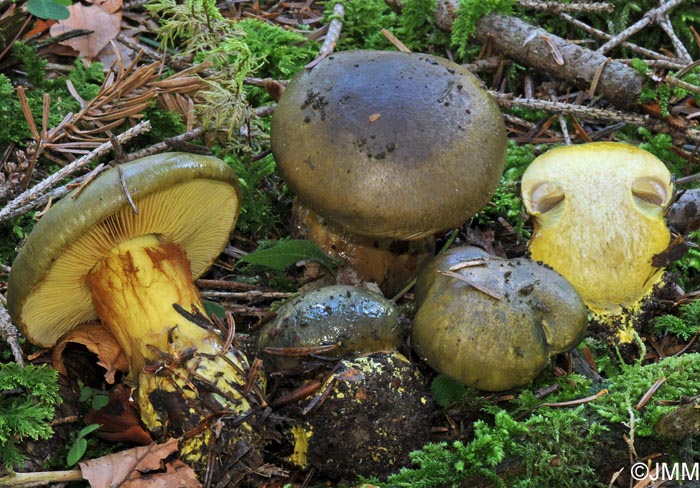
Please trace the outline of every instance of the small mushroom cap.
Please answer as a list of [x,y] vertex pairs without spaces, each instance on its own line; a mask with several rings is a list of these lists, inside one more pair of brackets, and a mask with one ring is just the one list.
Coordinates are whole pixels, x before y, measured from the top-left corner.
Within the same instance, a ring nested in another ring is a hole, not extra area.
[[276,318],[261,329],[258,336],[257,347],[262,353],[267,369],[276,370],[294,367],[300,362],[300,357],[274,356],[265,353],[265,347],[282,348],[301,348],[325,345],[340,344],[337,348],[328,353],[334,356],[350,353],[365,353],[386,350],[397,350],[401,345],[405,335],[399,320],[399,311],[394,303],[380,295],[365,289],[344,285],[335,285],[303,293],[287,302],[278,309]]
[[[181,246],[188,256],[193,279],[205,272],[225,246],[239,214],[239,193],[236,175],[223,161],[213,157],[181,153],[164,153],[121,165],[121,178],[117,167],[106,171],[75,196],[78,190],[60,200],[39,220],[14,261],[8,282],[8,310],[12,318],[31,342],[43,347],[50,347],[65,333],[77,325],[97,318],[89,291],[84,279],[96,262],[117,244],[142,235],[156,234]],[[138,210],[136,215],[129,204],[120,179],[127,189]]]
[[273,115],[271,126],[272,149],[283,177],[302,203],[323,217],[358,234],[401,239],[416,239],[463,223],[486,204],[498,185],[504,166],[506,151],[506,130],[498,106],[480,86],[477,79],[463,67],[444,59],[424,54],[375,51],[348,51],[333,54],[312,69],[301,72],[287,86]]
[[661,278],[663,270],[653,267],[652,256],[666,250],[671,236],[664,220],[664,210],[672,199],[673,191],[670,173],[663,163],[648,151],[623,143],[599,142],[555,148],[536,158],[527,169],[522,178],[522,194],[525,207],[534,218],[535,230],[529,244],[532,258],[550,265],[570,281],[593,311],[602,314],[617,314],[625,307],[631,307],[647,295]]

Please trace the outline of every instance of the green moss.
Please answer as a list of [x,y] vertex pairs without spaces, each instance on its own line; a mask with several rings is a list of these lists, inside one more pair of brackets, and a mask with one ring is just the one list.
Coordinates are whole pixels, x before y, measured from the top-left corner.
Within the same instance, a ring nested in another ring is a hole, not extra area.
[[526,168],[536,157],[533,145],[518,145],[514,140],[508,140],[507,154],[505,168],[498,187],[489,204],[482,209],[477,218],[477,222],[482,225],[490,225],[500,217],[505,219],[515,230],[518,236],[522,238],[529,238],[529,232],[525,226],[526,219],[523,214],[520,193],[520,180]]
[[464,59],[466,55],[467,44],[469,40],[473,35],[476,29],[477,22],[483,17],[492,13],[497,13],[505,15],[511,15],[515,1],[513,0],[460,0],[458,6],[455,20],[452,27],[452,44],[457,46],[457,54],[460,58]]
[[337,0],[326,3],[324,22],[329,22],[333,17],[333,8],[335,4],[342,3],[344,10],[342,33],[337,45],[337,50],[366,49],[391,50],[393,46],[381,33],[382,28],[392,31],[400,26],[398,17],[383,0]]
[[198,94],[202,102],[195,107],[203,127],[222,131],[231,136],[237,128],[250,118],[250,107],[246,99],[243,84],[246,77],[251,75],[259,62],[245,42],[245,34],[236,21],[223,16],[213,0],[187,0],[183,2],[172,0],[153,0],[145,6],[161,22],[157,33],[161,41],[166,47],[179,49],[181,54],[193,56],[196,63],[208,63],[213,74],[207,77],[209,87]]
[[24,458],[17,445],[25,439],[44,439],[50,437],[53,432],[50,423],[54,416],[54,409],[61,401],[58,391],[58,374],[54,369],[44,366],[39,367],[31,365],[22,367],[14,363],[0,364],[0,389],[3,393],[0,397],[0,462],[8,469],[22,462]]
[[287,232],[281,228],[283,224],[282,215],[289,215],[290,211],[288,199],[283,197],[283,187],[276,175],[276,164],[272,155],[253,161],[246,161],[240,157],[229,155],[223,158],[234,170],[239,180],[242,195],[241,212],[236,230],[253,239],[267,239],[281,232]]
[[[671,402],[700,394],[700,382],[696,381],[700,374],[700,354],[693,353],[674,357],[668,357],[655,364],[624,366],[622,374],[610,379],[607,388],[609,393],[598,400],[589,404],[591,410],[610,423],[628,422],[631,410],[637,418],[635,422],[637,437],[655,436],[654,426],[662,416],[676,407],[668,404],[662,404],[658,401]],[[646,392],[661,378],[667,379],[656,392],[650,402],[640,411],[635,408]]]
[[657,317],[654,322],[654,332],[658,334],[672,334],[678,336],[681,340],[686,341],[696,334],[700,326],[700,302],[693,301],[686,304],[680,305],[678,310],[679,316],[667,314]]
[[444,48],[449,46],[450,40],[448,34],[437,26],[435,13],[437,8],[437,0],[403,0],[402,9],[399,19],[399,26],[396,33],[401,41],[412,51],[434,53],[441,55]]

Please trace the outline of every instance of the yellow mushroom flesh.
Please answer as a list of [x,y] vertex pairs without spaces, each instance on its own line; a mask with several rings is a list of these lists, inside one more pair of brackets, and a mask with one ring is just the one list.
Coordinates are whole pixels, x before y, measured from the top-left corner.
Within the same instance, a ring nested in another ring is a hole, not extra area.
[[537,158],[527,169],[522,180],[522,191],[525,207],[534,219],[534,232],[529,244],[532,258],[550,265],[572,283],[592,311],[605,321],[615,321],[621,324],[616,336],[623,342],[629,342],[633,336],[629,319],[662,278],[663,270],[652,265],[653,256],[663,251],[669,245],[670,233],[664,220],[664,210],[672,198],[671,176],[664,164],[649,152],[626,144],[603,142],[556,148]]

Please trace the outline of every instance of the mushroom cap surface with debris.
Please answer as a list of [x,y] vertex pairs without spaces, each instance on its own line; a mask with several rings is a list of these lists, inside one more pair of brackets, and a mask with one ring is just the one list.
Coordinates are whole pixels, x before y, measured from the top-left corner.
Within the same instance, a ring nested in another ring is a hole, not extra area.
[[301,72],[287,86],[273,115],[271,126],[272,149],[284,178],[303,204],[330,221],[361,235],[402,239],[415,239],[462,224],[485,205],[497,187],[504,168],[506,149],[506,129],[498,106],[479,85],[478,79],[466,69],[445,59],[425,54],[376,51],[346,51],[333,54],[312,69]]
[[505,259],[490,255],[476,247],[455,247],[438,256],[425,267],[418,277],[415,290],[417,310],[412,331],[412,341],[420,357],[436,370],[465,385],[488,391],[500,391],[525,385],[535,379],[545,367],[552,356],[573,349],[585,336],[587,328],[587,310],[581,298],[571,284],[558,273],[545,265],[523,258]]
[[[534,218],[535,229],[529,244],[532,257],[553,267],[572,283],[591,310],[602,316],[610,316],[633,310],[662,278],[663,269],[652,265],[652,258],[666,249],[670,241],[670,233],[664,220],[664,211],[672,199],[673,191],[670,172],[656,156],[638,147],[616,142],[597,142],[552,149],[535,159],[526,170],[522,179],[522,194],[525,207]],[[632,338],[627,334],[620,339],[626,342]]]
[[[188,258],[193,279],[204,273],[224,248],[236,223],[239,211],[239,193],[236,175],[225,163],[213,157],[180,153],[166,153],[140,159],[109,170],[87,185],[78,195],[74,192],[56,203],[36,225],[14,261],[8,284],[8,309],[13,319],[31,342],[43,347],[50,347],[65,333],[81,323],[94,320],[97,316],[85,278],[97,262],[119,244],[140,235],[156,234],[182,247]],[[124,187],[138,208],[138,215],[131,208]],[[210,218],[214,212],[218,218]]]

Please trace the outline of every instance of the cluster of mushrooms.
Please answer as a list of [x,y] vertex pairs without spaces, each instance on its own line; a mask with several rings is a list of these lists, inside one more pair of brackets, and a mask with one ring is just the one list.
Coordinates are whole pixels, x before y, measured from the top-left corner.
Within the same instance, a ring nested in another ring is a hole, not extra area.
[[[672,196],[671,176],[661,161],[641,149],[618,143],[593,143],[554,149],[535,159],[522,178],[522,199],[536,226],[529,246],[532,258],[503,259],[472,247],[457,247],[435,256],[435,234],[464,224],[488,202],[500,182],[506,155],[506,129],[497,105],[465,68],[435,56],[399,52],[350,51],[337,53],[297,75],[285,89],[272,120],[270,141],[280,172],[295,195],[294,228],[298,235],[310,238],[391,296],[417,276],[415,296],[417,310],[409,334],[418,356],[438,372],[479,390],[498,391],[525,385],[538,376],[552,356],[575,348],[585,335],[590,312],[610,323],[620,341],[630,341],[635,331],[627,318],[662,279],[663,269],[654,267],[651,259],[670,243],[663,213]],[[32,343],[48,348],[78,325],[96,320],[114,336],[129,359],[129,378],[143,423],[158,438],[181,437],[183,456],[197,465],[229,470],[228,459],[243,446],[260,446],[256,417],[265,405],[265,377],[249,375],[249,359],[209,324],[193,280],[206,271],[225,246],[239,214],[238,183],[231,169],[217,158],[170,153],[137,160],[105,173],[78,193],[65,197],[40,219],[15,260],[8,285],[8,306],[13,319]],[[298,366],[299,359],[276,355],[281,348],[328,347],[332,354],[372,354],[366,359],[347,359],[327,381],[329,408],[314,421],[314,412],[292,429],[300,450],[293,457],[298,464],[318,464],[338,447],[317,432],[346,418],[347,412],[384,415],[382,424],[396,427],[382,434],[372,427],[345,426],[355,432],[342,438],[348,454],[327,469],[347,476],[376,474],[405,464],[409,452],[428,440],[429,394],[418,369],[399,353],[409,333],[393,303],[382,296],[355,287],[341,286],[306,293],[284,305],[258,336],[257,350],[268,371]],[[412,416],[421,421],[409,429],[396,420]],[[386,408],[398,403],[411,406],[413,414]],[[388,438],[381,450],[371,447]]]

